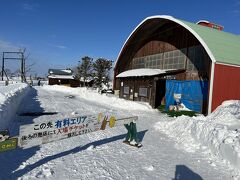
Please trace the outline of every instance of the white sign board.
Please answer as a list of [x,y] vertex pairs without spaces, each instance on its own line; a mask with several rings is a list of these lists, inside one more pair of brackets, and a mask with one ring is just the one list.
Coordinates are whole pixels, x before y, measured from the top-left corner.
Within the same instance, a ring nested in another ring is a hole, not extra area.
[[[96,131],[102,129],[104,130],[106,126],[106,123],[109,123],[110,128],[111,127],[117,126],[130,123],[131,122],[135,122],[138,118],[138,116],[115,119],[115,116],[107,116],[100,113],[97,115],[93,115],[73,117],[69,118],[53,120],[20,126],[19,146],[25,149],[54,141],[67,138],[84,134]],[[110,124],[111,119],[117,122],[112,122],[112,126]],[[105,120],[105,124],[103,128],[103,126]]]
[[97,116],[90,115],[92,116],[81,116],[69,118],[67,118],[59,120],[51,120],[46,122],[42,122],[31,124],[20,126],[19,145],[19,146],[23,148],[27,148],[54,141],[79,135],[99,130],[101,127],[101,122],[99,121]]

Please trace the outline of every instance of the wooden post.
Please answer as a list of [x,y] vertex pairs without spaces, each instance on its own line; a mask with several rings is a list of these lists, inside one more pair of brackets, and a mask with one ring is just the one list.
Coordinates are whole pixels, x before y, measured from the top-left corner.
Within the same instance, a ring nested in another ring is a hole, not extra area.
[[151,105],[153,108],[157,108],[155,107],[156,105],[156,92],[157,94],[156,89],[156,80],[153,78],[152,82],[153,80],[152,92],[151,101]]
[[135,82],[136,78],[133,78],[133,100],[134,102],[135,91],[136,87],[135,89]]

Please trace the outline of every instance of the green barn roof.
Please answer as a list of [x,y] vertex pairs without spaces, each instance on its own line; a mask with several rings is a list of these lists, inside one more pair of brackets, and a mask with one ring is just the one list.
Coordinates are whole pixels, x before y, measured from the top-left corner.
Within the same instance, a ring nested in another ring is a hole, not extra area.
[[237,65],[240,65],[240,36],[222,31],[217,30],[212,28],[206,27],[192,23],[186,21],[180,20],[182,22],[188,26],[198,34],[202,39],[208,47],[217,62],[222,63]]

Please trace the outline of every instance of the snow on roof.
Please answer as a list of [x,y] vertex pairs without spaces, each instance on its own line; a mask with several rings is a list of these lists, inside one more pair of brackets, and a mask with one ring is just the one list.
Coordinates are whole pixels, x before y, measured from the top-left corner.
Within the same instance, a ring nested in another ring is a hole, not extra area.
[[152,69],[146,68],[143,68],[139,69],[134,69],[125,71],[117,75],[116,77],[130,77],[145,76],[152,76],[156,75],[163,74],[170,70],[171,69],[166,70],[162,69]]
[[68,69],[63,69],[65,70],[60,70],[67,73],[72,73],[72,70]]
[[70,69],[49,69],[49,71],[48,71],[50,75],[54,75],[52,74],[57,75],[72,75],[73,73],[74,72]]
[[195,24],[204,23],[211,23],[209,21],[205,20],[200,20]]
[[48,78],[57,79],[74,79],[74,76],[72,75],[49,75]]

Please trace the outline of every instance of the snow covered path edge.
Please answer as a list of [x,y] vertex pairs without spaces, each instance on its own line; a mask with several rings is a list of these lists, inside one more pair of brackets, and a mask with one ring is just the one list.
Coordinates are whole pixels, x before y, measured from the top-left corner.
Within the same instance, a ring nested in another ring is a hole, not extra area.
[[43,89],[52,91],[56,91],[61,92],[68,93],[72,95],[75,95],[79,97],[96,103],[98,102],[107,106],[111,105],[111,107],[119,108],[128,110],[147,111],[154,111],[148,103],[142,102],[126,101],[125,99],[121,99],[113,95],[111,96],[112,95],[109,96],[105,94],[100,94],[93,90],[89,89],[88,89],[85,87],[73,88],[64,86],[54,85],[49,86],[45,85],[47,86],[43,86]]
[[21,83],[17,83],[19,84],[15,84],[3,87],[0,88],[0,131],[2,130],[9,129],[12,122],[17,111],[22,100],[29,90],[30,88],[27,84]]
[[217,108],[213,113],[206,117],[202,116],[195,117],[191,117],[181,116],[169,121],[160,121],[155,124],[155,129],[160,131],[175,139],[178,142],[188,151],[194,151],[198,149],[205,152],[209,149],[211,154],[221,160],[235,169],[240,173],[240,108],[240,100],[233,100],[231,101],[227,101]]

